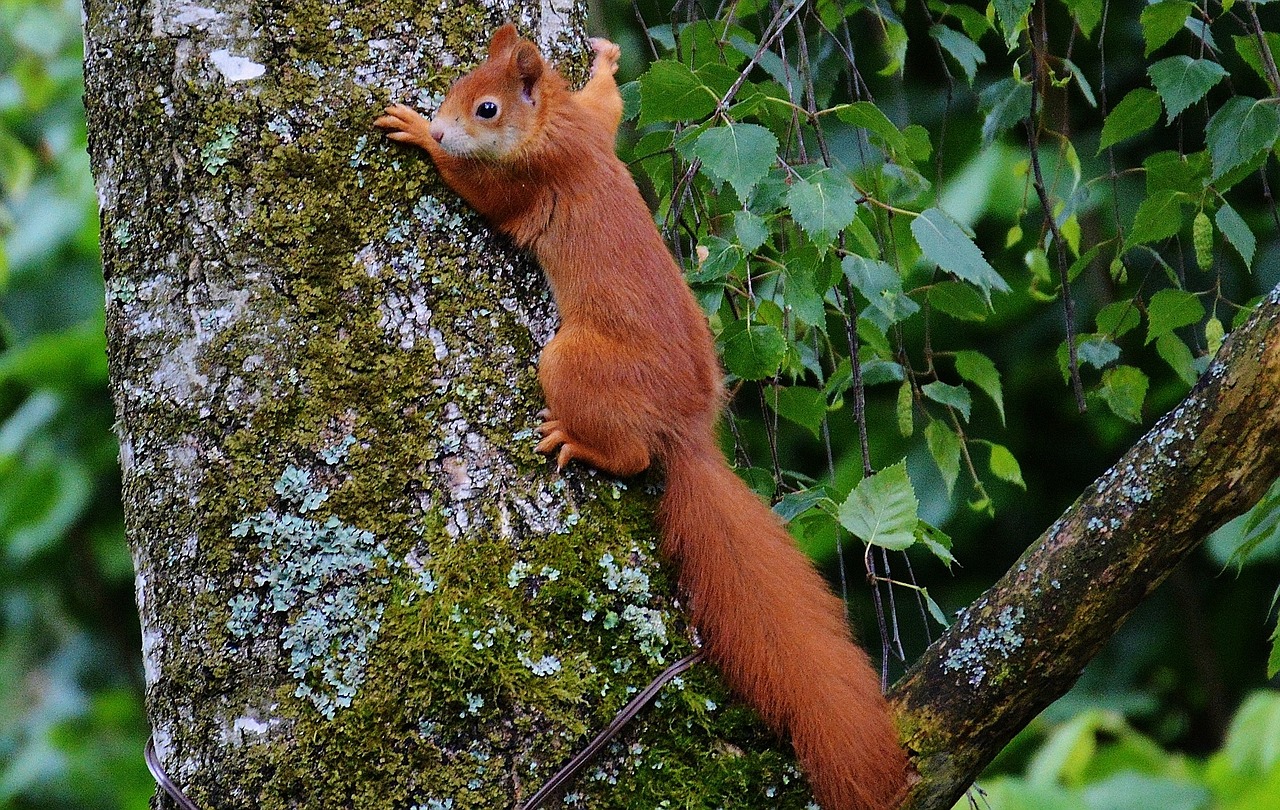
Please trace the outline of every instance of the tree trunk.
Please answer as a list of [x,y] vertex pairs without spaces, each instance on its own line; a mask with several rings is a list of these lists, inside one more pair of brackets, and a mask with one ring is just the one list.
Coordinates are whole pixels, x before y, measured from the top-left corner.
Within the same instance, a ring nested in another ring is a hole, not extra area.
[[[204,6],[89,0],[86,10],[86,104],[102,215],[111,383],[117,406],[128,537],[134,549],[150,718],[160,759],[170,776],[201,806],[216,808],[508,808],[532,792],[655,673],[691,649],[670,584],[655,555],[653,480],[618,482],[576,468],[561,478],[532,452],[539,400],[532,361],[554,327],[554,309],[538,269],[497,239],[443,186],[425,156],[387,143],[370,122],[390,99],[431,110],[452,79],[481,58],[488,33],[513,18],[580,79],[585,67],[581,4],[503,5],[482,18],[471,5],[270,3]],[[662,693],[658,709],[628,730],[570,787],[569,806],[804,808],[810,799],[788,751],[726,694],[710,667],[700,666]],[[979,678],[976,659],[939,657],[939,644],[896,693],[928,787],[951,795],[1059,688],[1019,693],[999,732],[979,737],[963,768],[945,774],[933,763],[954,737],[984,725],[1010,679],[1008,662]],[[952,634],[1009,629],[990,656],[1060,645],[1054,625],[1093,592],[1067,572],[1017,570],[1011,577],[1054,590],[1046,605],[978,603]],[[1101,520],[1113,551],[1127,523],[1188,490],[1151,488],[1152,500],[1111,498],[1080,518]],[[1122,572],[1134,600],[1158,580],[1139,559]],[[1115,627],[1109,618],[1090,613],[1085,657]],[[1200,533],[1230,515],[1218,509],[1183,526]],[[1058,544],[1082,528],[1065,517],[1049,535]],[[1254,484],[1218,477],[1223,492],[1254,493]],[[926,676],[953,682],[935,694],[918,691]],[[1086,659],[1047,654],[1074,672]],[[1172,418],[1209,419],[1210,405]]]
[[[417,4],[231,4],[219,8],[99,1],[87,6],[87,92],[92,158],[101,200],[111,374],[143,631],[148,710],[161,763],[195,801],[212,808],[500,808],[526,797],[656,672],[691,649],[655,552],[650,482],[616,482],[579,469],[557,476],[532,450],[539,399],[533,361],[554,327],[554,308],[538,269],[491,233],[441,183],[425,155],[388,143],[370,122],[391,98],[429,109],[456,76],[482,57],[488,32],[511,17],[581,79],[586,65],[581,5],[440,11]],[[688,805],[692,795],[790,793],[787,806],[802,806],[804,790],[792,766],[746,711],[731,705],[708,666],[665,693],[663,713],[608,750],[575,786],[584,807]]]
[[891,691],[906,739],[922,777],[907,807],[948,809],[1015,734],[1075,683],[1082,671],[1133,610],[1210,532],[1255,505],[1280,474],[1280,290],[1277,286],[1244,326],[1231,335],[1187,399],[1165,416],[1034,543],[1003,578],[964,611],[947,633],[931,646]]

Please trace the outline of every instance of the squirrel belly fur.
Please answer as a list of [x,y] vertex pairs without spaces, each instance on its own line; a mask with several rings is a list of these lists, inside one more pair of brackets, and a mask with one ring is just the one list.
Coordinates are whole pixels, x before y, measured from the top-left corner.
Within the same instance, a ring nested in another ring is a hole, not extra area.
[[877,678],[864,651],[851,641],[841,604],[772,513],[729,468],[716,443],[715,428],[725,395],[711,333],[628,170],[614,152],[623,104],[614,78],[620,49],[605,40],[591,40],[596,55],[589,82],[575,93],[532,44],[507,24],[493,34],[486,61],[454,84],[431,122],[404,105],[391,105],[376,122],[391,138],[429,151],[445,182],[500,231],[534,254],[550,281],[562,324],[539,358],[538,375],[547,403],[537,451],[555,455],[559,468],[576,459],[615,476],[633,476],[657,462],[668,478],[660,506],[661,552],[679,571],[679,584],[710,656],[734,692],[752,706],[772,729],[789,737],[818,802],[827,810],[874,810],[897,807],[906,792],[906,760]]

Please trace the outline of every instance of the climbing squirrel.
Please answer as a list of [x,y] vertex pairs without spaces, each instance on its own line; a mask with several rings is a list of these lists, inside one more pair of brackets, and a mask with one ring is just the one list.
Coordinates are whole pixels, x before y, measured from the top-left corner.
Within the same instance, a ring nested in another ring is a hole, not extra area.
[[843,607],[773,514],[730,469],[717,446],[715,430],[724,399],[722,376],[707,323],[624,163],[614,153],[623,104],[614,77],[620,52],[618,46],[600,38],[591,41],[595,56],[589,81],[577,93],[509,23],[492,35],[486,61],[454,84],[431,122],[404,104],[390,105],[375,123],[392,139],[427,150],[446,182],[497,229],[537,257],[553,289],[562,324],[539,358],[538,375],[546,400],[536,451],[554,456],[560,469],[576,459],[615,476],[633,476],[657,462],[667,474],[660,508],[661,554],[679,568],[679,584],[709,656],[734,690],[777,732],[787,735],[824,810],[876,810],[898,806],[906,791],[906,761],[876,674],[863,650],[851,642]]

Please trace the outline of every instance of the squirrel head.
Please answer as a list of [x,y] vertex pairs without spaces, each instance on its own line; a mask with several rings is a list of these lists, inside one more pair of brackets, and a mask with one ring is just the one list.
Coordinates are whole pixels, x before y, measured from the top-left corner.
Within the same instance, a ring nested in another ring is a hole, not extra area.
[[430,126],[431,134],[444,150],[458,157],[497,161],[510,159],[537,134],[544,113],[543,104],[549,77],[556,75],[546,63],[534,43],[519,37],[514,24],[506,24],[495,32],[490,42],[486,61],[460,79],[451,87]]

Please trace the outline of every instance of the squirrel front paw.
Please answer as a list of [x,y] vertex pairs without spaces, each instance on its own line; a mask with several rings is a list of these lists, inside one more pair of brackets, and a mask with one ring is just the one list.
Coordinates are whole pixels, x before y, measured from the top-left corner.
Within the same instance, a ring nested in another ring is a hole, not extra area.
[[415,110],[403,104],[393,104],[385,108],[384,115],[374,120],[374,125],[387,131],[387,137],[395,141],[414,144],[425,148],[427,141],[434,139],[430,131],[430,122]]
[[594,77],[598,72],[605,71],[610,75],[616,73],[620,56],[620,46],[606,39],[600,38],[592,38],[588,41],[596,55],[589,74]]

